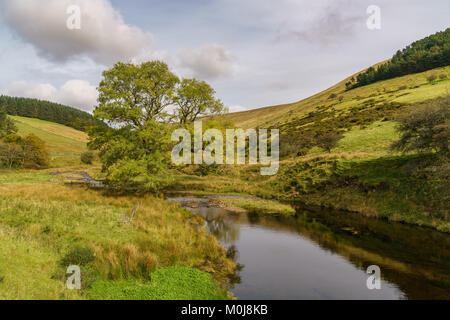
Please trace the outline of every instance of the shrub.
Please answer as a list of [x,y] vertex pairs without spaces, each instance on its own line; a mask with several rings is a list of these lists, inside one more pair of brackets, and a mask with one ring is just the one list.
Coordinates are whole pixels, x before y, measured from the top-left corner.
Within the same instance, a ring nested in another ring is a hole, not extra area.
[[437,76],[434,74],[431,75],[427,77],[427,81],[431,83],[437,79]]
[[332,93],[331,95],[330,93],[329,99],[334,99],[338,96],[334,93]]
[[316,139],[316,145],[324,149],[329,152],[338,145],[339,140],[343,137],[342,133],[338,132],[330,132],[319,135]]
[[86,151],[88,152],[83,152],[80,157],[81,161],[86,164],[92,164],[93,160],[94,162],[95,157],[94,153],[91,151]]
[[10,143],[1,143],[0,141],[0,167],[5,167],[10,169],[14,168],[19,167],[22,165],[23,159],[23,153],[22,149],[18,145]]
[[447,75],[443,73],[439,75],[439,77],[442,81],[443,80],[447,78]]
[[35,135],[31,134],[24,138],[14,134],[6,136],[3,140],[3,143],[0,143],[0,166],[11,168],[23,167],[33,169],[39,169],[47,167],[49,164],[49,154],[45,146],[45,143]]
[[68,252],[66,254],[60,261],[60,265],[64,267],[67,267],[71,265],[76,265],[81,266],[86,265],[94,261],[95,260],[95,256],[93,250],[87,247],[77,246],[75,246]]
[[414,151],[421,151],[433,150],[444,153],[449,153],[450,123],[450,95],[447,95],[443,100],[432,102],[419,109],[414,111],[409,114],[398,119],[399,123],[398,130],[401,134],[401,139],[393,144],[392,148],[403,152]]
[[23,166],[26,168],[37,169],[48,167],[50,159],[49,158],[49,153],[46,148],[44,142],[39,138],[33,134],[31,134],[21,140],[21,144],[24,154],[24,162]]

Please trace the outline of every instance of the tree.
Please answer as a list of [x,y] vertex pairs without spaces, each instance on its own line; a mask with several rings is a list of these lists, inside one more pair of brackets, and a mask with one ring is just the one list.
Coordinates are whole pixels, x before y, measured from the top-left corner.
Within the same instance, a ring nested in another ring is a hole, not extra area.
[[449,154],[449,149],[450,127],[449,123],[450,119],[450,96],[448,93],[447,96],[440,100],[429,103],[423,107],[410,113],[398,119],[399,121],[398,130],[401,134],[400,139],[392,145],[392,148],[404,152],[413,151],[417,151],[421,152],[431,150],[446,154]]
[[24,159],[23,166],[26,168],[39,169],[43,168],[48,167],[50,161],[49,157],[49,153],[46,148],[44,141],[38,138],[35,134],[30,134],[21,140],[20,143],[24,154]]
[[220,113],[224,110],[224,106],[222,102],[214,97],[216,92],[210,85],[203,81],[199,81],[195,79],[183,79],[180,85],[177,89],[176,92],[175,102],[177,106],[176,114],[180,124],[184,124],[194,122],[198,116],[212,114],[216,114]]
[[85,163],[86,164],[92,164],[93,160],[94,162],[95,157],[94,153],[90,151],[85,152],[81,153],[80,158],[81,162]]
[[0,139],[1,139],[6,136],[11,134],[15,134],[18,130],[13,121],[7,117],[7,116],[6,112],[0,109]]
[[89,131],[90,139],[89,148],[98,149],[103,171],[107,173],[107,180],[114,185],[130,188],[142,188],[153,191],[158,189],[168,181],[164,177],[164,170],[167,166],[169,157],[169,144],[170,140],[168,125],[160,122],[166,115],[165,108],[173,103],[173,97],[178,78],[170,72],[168,67],[165,63],[157,61],[151,61],[139,65],[118,63],[111,69],[104,72],[99,88],[99,105],[94,111],[94,118],[106,122],[109,126],[93,126]]
[[10,168],[22,167],[34,169],[39,169],[47,167],[49,164],[49,154],[43,141],[33,134],[31,134],[23,138],[18,135],[12,134],[4,137],[2,142],[0,144],[0,165]]
[[18,167],[22,165],[23,161],[23,153],[22,149],[18,145],[10,143],[4,143],[0,142],[0,167],[5,167],[11,169],[14,167]]
[[177,83],[179,83],[179,79],[172,73],[164,62],[156,61],[152,61],[137,65],[129,63],[116,63],[113,68],[103,72],[103,79],[98,87],[99,95],[98,101],[99,105],[94,112],[94,117],[99,120],[105,121],[111,125],[125,125],[137,129],[141,129],[145,127],[147,122],[156,121],[165,117],[164,109],[173,103],[173,97]]
[[[447,28],[445,31],[439,32],[411,44],[404,49],[397,52],[391,60],[375,68],[369,68],[357,76],[355,81],[352,79],[346,83],[347,90],[362,86],[379,81],[410,74],[422,72],[440,67],[448,66],[450,62],[450,28]],[[434,80],[428,81],[433,82]]]
[[72,127],[78,130],[86,131],[86,127],[90,126],[94,121],[93,116],[86,112],[77,109],[51,102],[27,98],[11,97],[2,95],[0,97],[0,109],[4,109],[7,114],[11,115],[27,117],[32,117],[58,123]]
[[328,152],[332,152],[330,151],[337,146],[339,141],[342,137],[342,133],[338,132],[326,132],[328,133],[323,133],[319,135],[316,139],[316,145],[324,149]]

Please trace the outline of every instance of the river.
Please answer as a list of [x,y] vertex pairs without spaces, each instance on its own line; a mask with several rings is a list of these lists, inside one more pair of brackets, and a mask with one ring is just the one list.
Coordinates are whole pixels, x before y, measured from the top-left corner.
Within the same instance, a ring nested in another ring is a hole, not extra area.
[[[238,214],[214,207],[208,207],[208,198],[169,198],[168,201],[176,201],[185,206],[193,201],[199,203],[197,208],[189,209],[204,218],[207,230],[217,238],[241,267],[234,284],[230,290],[238,299],[450,299],[450,236],[433,230],[368,218],[351,213],[307,208],[294,204],[296,208],[296,216],[291,218],[272,216],[261,216],[256,213],[248,214]],[[381,289],[368,289],[366,282],[370,275],[365,272],[369,265],[378,265],[381,271]]]

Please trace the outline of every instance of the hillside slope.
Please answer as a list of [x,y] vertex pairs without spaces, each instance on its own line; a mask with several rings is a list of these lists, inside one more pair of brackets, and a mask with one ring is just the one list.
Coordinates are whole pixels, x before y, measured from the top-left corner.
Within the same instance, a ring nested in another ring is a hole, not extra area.
[[18,134],[21,135],[34,134],[44,141],[49,151],[54,154],[79,154],[87,149],[87,145],[88,137],[86,133],[77,130],[60,124],[33,118],[28,118],[16,116],[11,116],[19,130]]
[[[353,75],[326,90],[316,94],[310,97],[294,103],[267,107],[246,111],[227,114],[224,118],[235,122],[236,126],[244,128],[269,127],[276,127],[288,123],[305,116],[310,112],[316,111],[318,107],[324,106],[333,108],[341,112],[348,112],[353,108],[363,105],[375,97],[379,101],[374,104],[381,103],[388,103],[395,102],[410,105],[436,98],[445,94],[450,87],[450,66],[439,68],[420,73],[408,75],[401,77],[388,80],[382,81],[348,91],[346,91],[345,83],[350,79],[358,74]],[[447,75],[446,79],[428,83],[427,78],[431,75],[440,75],[442,74]]]

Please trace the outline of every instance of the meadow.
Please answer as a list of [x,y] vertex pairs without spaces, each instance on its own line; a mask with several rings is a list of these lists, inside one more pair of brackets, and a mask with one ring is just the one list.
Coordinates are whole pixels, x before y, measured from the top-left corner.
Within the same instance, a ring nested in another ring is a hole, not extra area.
[[[87,150],[87,137],[84,133],[62,125],[30,118],[12,117],[16,122],[21,136],[32,133],[45,141],[51,154],[50,168],[43,170],[0,170],[0,299],[148,299],[231,299],[226,289],[228,278],[234,273],[234,265],[216,239],[205,231],[200,219],[178,205],[150,195],[141,197],[110,195],[78,185],[70,185],[64,177],[50,173],[82,170],[96,176],[100,170],[97,162],[90,166],[80,162],[80,154]],[[82,291],[66,289],[66,269],[69,264],[81,265]],[[140,206],[132,222],[128,219],[133,209],[140,202]]]

